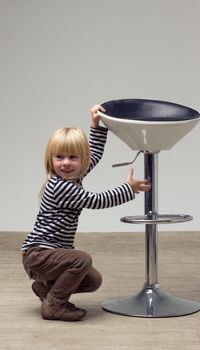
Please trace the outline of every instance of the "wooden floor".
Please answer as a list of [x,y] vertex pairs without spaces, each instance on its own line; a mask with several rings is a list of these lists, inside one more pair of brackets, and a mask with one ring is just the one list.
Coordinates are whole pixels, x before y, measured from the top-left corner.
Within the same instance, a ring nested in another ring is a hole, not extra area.
[[[88,316],[86,320],[75,323],[69,323],[58,321],[48,321],[40,318],[40,303],[30,289],[31,283],[25,274],[22,267],[20,249],[25,233],[18,233],[0,232],[0,349],[5,350],[47,350],[141,350],[145,349],[164,350],[200,350],[200,312],[187,316],[164,318],[143,318],[122,316],[103,311],[101,305],[106,300],[134,294],[142,288],[144,281],[144,233],[82,233],[77,234],[76,247],[90,253],[93,257],[94,265],[103,273],[103,286],[96,293],[73,296],[72,301],[88,310]],[[159,280],[161,289],[177,296],[200,302],[200,232],[160,232],[159,237]]]

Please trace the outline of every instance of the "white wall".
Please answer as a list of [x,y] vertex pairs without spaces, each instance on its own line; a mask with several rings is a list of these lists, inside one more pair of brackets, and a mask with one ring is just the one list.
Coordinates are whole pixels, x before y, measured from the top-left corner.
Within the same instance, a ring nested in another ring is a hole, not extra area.
[[[200,7],[200,0],[100,0],[0,0],[0,41],[1,45],[0,86],[0,121],[1,176],[0,189],[1,200],[0,221],[0,230],[31,231],[38,208],[37,195],[44,179],[43,156],[46,143],[52,131],[61,126],[80,126],[87,131],[90,124],[89,109],[93,104],[121,98],[144,98],[165,100],[182,104],[200,110],[199,84],[200,80],[200,47],[199,43],[200,23],[199,19]],[[185,213],[195,216],[192,222],[175,225],[160,226],[160,230],[200,230],[199,200],[200,192],[199,180],[200,166],[199,150],[200,142],[200,124],[170,151],[162,151],[159,156],[159,201],[160,213]],[[91,190],[99,191],[119,184],[126,178],[127,168],[112,169],[111,163],[133,159],[133,152],[110,132],[104,158],[101,163],[85,182],[85,187]],[[80,218],[79,231],[134,231],[143,230],[142,226],[119,223],[120,216],[143,214],[143,195],[139,195],[135,201],[117,208],[99,211],[85,210]],[[136,162],[135,171],[137,177],[143,177],[143,163],[142,158]]]

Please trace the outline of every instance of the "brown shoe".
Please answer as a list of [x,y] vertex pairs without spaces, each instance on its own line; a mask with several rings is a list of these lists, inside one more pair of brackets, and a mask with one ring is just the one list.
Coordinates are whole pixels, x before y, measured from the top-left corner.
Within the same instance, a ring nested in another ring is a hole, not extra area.
[[81,320],[85,317],[87,313],[86,310],[78,308],[73,304],[72,303],[57,299],[52,297],[48,294],[46,298],[43,301],[41,310],[41,314],[44,319],[51,320],[57,320],[68,321],[72,322]]

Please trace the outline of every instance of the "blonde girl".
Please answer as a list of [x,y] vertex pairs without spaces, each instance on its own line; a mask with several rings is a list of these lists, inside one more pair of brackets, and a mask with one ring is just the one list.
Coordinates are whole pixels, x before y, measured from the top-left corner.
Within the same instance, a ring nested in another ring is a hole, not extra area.
[[92,119],[89,142],[84,132],[78,128],[63,128],[54,132],[47,145],[45,156],[46,183],[43,189],[40,207],[33,230],[27,236],[22,246],[23,254],[23,265],[30,278],[34,280],[32,284],[32,289],[42,302],[41,309],[41,315],[44,319],[68,321],[77,321],[83,319],[87,313],[85,309],[79,308],[69,301],[71,294],[78,293],[93,292],[99,288],[102,282],[102,275],[92,266],[92,258],[88,253],[75,249],[74,243],[79,217],[83,209],[100,209],[112,207],[125,203],[135,198],[135,193],[149,190],[150,186],[145,180],[137,180],[133,178],[133,171],[130,170],[126,181],[118,187],[98,193],[92,192],[84,189],[82,183],[83,178],[97,165],[103,154],[107,136],[107,129],[98,125],[100,120],[98,110],[105,111],[101,106],[95,105],[91,110]]

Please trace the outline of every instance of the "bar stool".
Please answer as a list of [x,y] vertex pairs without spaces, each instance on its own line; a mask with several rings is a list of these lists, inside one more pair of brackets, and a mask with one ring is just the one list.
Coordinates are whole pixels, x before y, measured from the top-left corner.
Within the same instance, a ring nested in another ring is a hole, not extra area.
[[[158,224],[176,223],[188,221],[192,220],[192,216],[184,214],[175,215],[171,214],[158,214],[158,155],[161,150],[169,150],[182,138],[191,130],[196,126],[200,119],[199,113],[193,109],[179,104],[163,101],[140,99],[123,99],[119,100],[108,101],[102,104],[106,111],[105,113],[100,112],[101,119],[105,126],[129,146],[132,150],[136,150],[144,153],[144,177],[149,179],[151,183],[151,190],[144,195],[144,215],[138,216],[130,216],[122,217],[121,221],[125,223],[134,224],[140,223],[145,224],[145,269],[146,279],[142,289],[138,294],[111,300],[105,301],[101,307],[107,311],[117,314],[129,316],[148,317],[167,317],[180,316],[194,313],[200,310],[200,304],[196,302],[174,296],[161,290],[158,281],[158,232],[157,228]],[[116,166],[128,164],[127,162]]]

